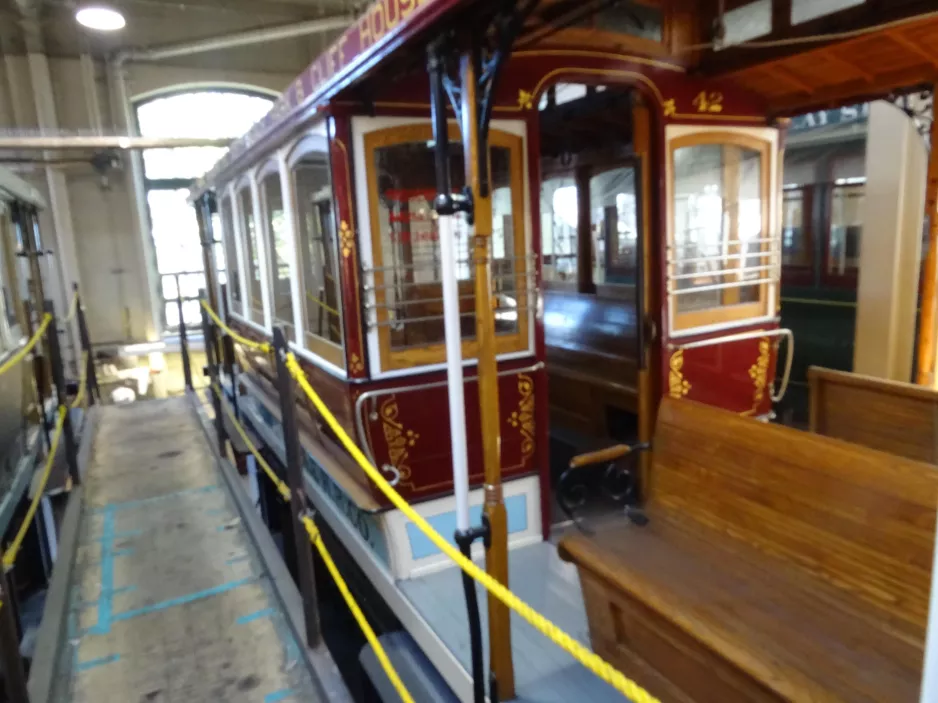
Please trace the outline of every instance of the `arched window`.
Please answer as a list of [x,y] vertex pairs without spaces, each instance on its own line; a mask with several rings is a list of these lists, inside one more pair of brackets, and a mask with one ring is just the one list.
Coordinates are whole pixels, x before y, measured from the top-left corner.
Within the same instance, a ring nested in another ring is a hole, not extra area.
[[[227,148],[202,146],[168,149],[151,149],[143,153],[147,201],[164,306],[164,325],[169,330],[179,325],[177,300],[182,297],[185,322],[195,324],[200,318],[197,298],[199,289],[206,286],[198,227],[194,211],[186,201],[191,180],[205,174],[225,153]],[[236,138],[243,134],[271,108],[274,98],[242,91],[228,90],[199,90],[174,93],[140,102],[136,110],[140,135],[147,137],[179,137]],[[225,271],[225,248],[218,243],[214,252],[219,270]],[[216,240],[220,239],[220,231],[216,225]],[[224,237],[232,236],[233,232],[225,231]]]

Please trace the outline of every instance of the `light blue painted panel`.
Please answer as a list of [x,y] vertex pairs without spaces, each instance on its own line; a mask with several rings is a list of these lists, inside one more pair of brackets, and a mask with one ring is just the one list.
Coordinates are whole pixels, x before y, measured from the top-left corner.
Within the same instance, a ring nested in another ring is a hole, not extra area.
[[[528,526],[527,506],[526,493],[505,498],[505,505],[507,513],[507,525],[508,533],[512,534],[526,530]],[[439,553],[438,549],[420,529],[411,522],[407,522],[406,528],[411,550],[412,559],[417,560]],[[456,510],[426,518],[431,526],[455,546],[453,538],[456,528]],[[471,525],[481,525],[482,505],[470,506],[469,517]]]

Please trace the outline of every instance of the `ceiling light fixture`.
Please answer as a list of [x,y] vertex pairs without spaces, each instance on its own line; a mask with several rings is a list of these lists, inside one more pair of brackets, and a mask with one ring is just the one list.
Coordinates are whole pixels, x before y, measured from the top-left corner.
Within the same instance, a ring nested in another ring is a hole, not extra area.
[[126,24],[124,16],[119,12],[111,8],[100,6],[90,6],[81,8],[76,12],[76,19],[78,23],[91,29],[102,31],[115,31],[124,28]]

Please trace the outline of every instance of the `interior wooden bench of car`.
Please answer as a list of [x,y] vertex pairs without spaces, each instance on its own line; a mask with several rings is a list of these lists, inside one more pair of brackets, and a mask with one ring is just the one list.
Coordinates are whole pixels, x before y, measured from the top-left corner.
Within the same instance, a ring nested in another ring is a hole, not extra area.
[[817,433],[933,464],[938,462],[938,391],[928,387],[818,367],[810,367],[808,374],[810,391],[810,430]]
[[624,519],[592,533],[565,537],[560,544],[561,557],[577,565],[585,598],[593,649],[663,701],[714,703],[765,701],[918,701],[930,586],[938,479],[934,466],[830,438],[764,423],[684,400],[664,399],[657,419],[641,521]]

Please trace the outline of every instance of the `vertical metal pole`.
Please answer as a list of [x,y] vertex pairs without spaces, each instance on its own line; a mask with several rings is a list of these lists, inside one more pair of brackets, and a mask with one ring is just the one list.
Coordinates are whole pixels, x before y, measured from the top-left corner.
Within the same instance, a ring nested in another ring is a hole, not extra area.
[[100,401],[100,392],[97,381],[93,352],[82,302],[79,291],[79,287],[77,283],[73,283],[73,291],[76,298],[76,314],[82,351],[87,353],[87,366],[86,373],[87,393],[89,400],[89,404],[95,404],[95,395]]
[[57,322],[52,301],[45,301],[45,312],[53,317],[47,329],[46,335],[50,356],[53,381],[56,391],[58,408],[64,407],[66,411],[64,418],[63,429],[65,444],[66,459],[70,476],[74,485],[81,485],[81,477],[77,457],[77,446],[71,421],[71,414],[68,407],[64,371],[58,337]]
[[177,288],[177,301],[179,320],[179,331],[181,355],[185,383],[185,387],[188,391],[193,389],[193,385],[190,360],[188,348],[186,324],[183,315],[183,302],[181,292],[179,289],[179,279],[177,274],[176,278]]
[[20,641],[16,616],[16,609],[9,578],[5,568],[0,565],[0,597],[2,601],[0,608],[0,657],[2,657],[6,690],[9,700],[18,703],[28,703],[29,699],[27,687],[27,681],[22,658],[20,654]]
[[[200,304],[206,362],[210,381],[209,394],[211,398],[215,417],[214,422],[219,451],[222,456],[226,455],[226,435],[224,424],[220,384],[218,378],[218,366],[216,362],[215,351],[216,349],[214,323],[207,313],[204,307]],[[206,301],[205,290],[200,290],[200,301]]]
[[296,546],[297,566],[300,588],[304,603],[307,642],[312,648],[320,643],[320,627],[314,575],[311,542],[305,538],[306,532],[302,519],[307,511],[307,501],[303,480],[302,456],[299,439],[294,392],[295,381],[286,366],[286,355],[290,352],[282,328],[276,327],[274,331],[274,341],[287,467],[287,476],[291,494],[291,505],[292,529]]
[[[486,136],[482,131],[479,120],[478,80],[480,71],[478,47],[474,47],[461,58],[462,116],[466,181],[473,195],[473,238],[474,284],[476,315],[476,337],[478,348],[478,381],[484,475],[484,513],[489,522],[490,540],[486,550],[486,568],[489,575],[508,587],[507,515],[502,493],[500,416],[490,255],[493,226],[491,194],[488,181],[489,155]],[[510,610],[490,593],[488,597],[490,657],[490,668],[496,679],[501,698],[508,700],[515,698],[514,674],[512,657]]]

